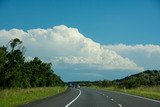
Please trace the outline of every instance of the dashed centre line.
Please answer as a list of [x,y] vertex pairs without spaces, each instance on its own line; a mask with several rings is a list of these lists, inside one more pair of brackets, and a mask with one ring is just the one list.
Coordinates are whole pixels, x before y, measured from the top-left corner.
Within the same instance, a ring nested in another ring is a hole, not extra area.
[[[112,101],[118,104],[119,107],[124,107],[122,105],[117,103],[114,99],[109,99]],[[104,94],[99,92],[100,95],[106,95]],[[105,96],[108,98],[109,98],[109,96]]]
[[120,107],[122,107],[122,105],[120,104],[117,105]]

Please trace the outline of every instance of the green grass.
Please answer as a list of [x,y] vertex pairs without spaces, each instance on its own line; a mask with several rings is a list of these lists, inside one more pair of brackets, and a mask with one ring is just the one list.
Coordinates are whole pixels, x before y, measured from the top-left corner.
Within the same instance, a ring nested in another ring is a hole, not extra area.
[[153,99],[160,100],[160,86],[146,87],[143,86],[143,87],[134,88],[130,89],[124,89],[126,88],[121,89],[123,88],[114,87],[110,87],[104,88],[96,87],[94,88],[108,90],[114,91],[117,91],[131,94],[145,97]]
[[63,92],[66,90],[66,87],[42,87],[40,88],[34,88],[22,89],[18,88],[16,89],[6,89],[2,90],[1,88],[0,93],[0,107],[14,107],[21,104],[25,104],[32,101],[40,99],[53,95]]

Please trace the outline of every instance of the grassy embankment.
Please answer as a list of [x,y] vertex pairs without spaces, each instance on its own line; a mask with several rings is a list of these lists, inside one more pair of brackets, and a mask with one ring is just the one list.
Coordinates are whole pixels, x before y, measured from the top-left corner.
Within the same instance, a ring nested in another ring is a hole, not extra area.
[[105,88],[95,87],[93,88],[99,89],[108,90],[122,92],[126,93],[140,96],[149,98],[153,99],[160,100],[160,86],[155,86],[151,87],[141,87],[129,89],[122,88],[124,89],[116,87],[109,87]]
[[16,106],[20,104],[25,104],[32,101],[40,99],[53,95],[63,92],[66,90],[66,87],[43,87],[39,88],[34,88],[22,89],[16,88],[18,89],[8,89],[2,90],[1,88],[0,93],[0,107],[12,107]]

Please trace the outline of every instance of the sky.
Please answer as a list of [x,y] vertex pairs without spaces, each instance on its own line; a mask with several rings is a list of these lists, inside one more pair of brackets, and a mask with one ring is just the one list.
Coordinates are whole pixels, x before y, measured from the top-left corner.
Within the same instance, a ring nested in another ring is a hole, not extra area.
[[55,73],[61,76],[64,81],[85,80],[100,80],[107,79],[111,80],[120,78],[149,69],[160,69],[160,31],[160,0],[87,0],[0,0],[0,45],[4,45],[11,39],[17,37],[22,40],[24,45],[27,49],[26,54],[26,60],[30,60],[37,56],[47,62],[52,62]]

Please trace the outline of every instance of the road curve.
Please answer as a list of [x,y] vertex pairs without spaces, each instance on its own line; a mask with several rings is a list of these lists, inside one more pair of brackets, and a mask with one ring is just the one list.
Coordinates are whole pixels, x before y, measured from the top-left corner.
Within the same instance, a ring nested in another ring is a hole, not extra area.
[[140,97],[130,95],[116,92],[100,90],[93,89],[87,88],[83,88],[79,89],[71,88],[68,92],[58,96],[54,97],[50,97],[46,99],[34,102],[27,104],[20,107],[160,107],[160,101],[153,100],[147,99]]

